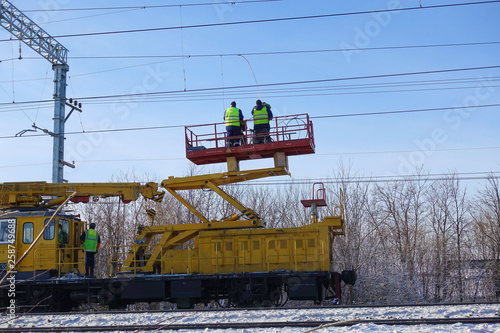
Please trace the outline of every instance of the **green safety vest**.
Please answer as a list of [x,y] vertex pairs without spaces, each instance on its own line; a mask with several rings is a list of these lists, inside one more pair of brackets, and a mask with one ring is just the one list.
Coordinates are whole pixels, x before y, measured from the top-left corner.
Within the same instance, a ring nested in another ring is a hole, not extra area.
[[254,109],[253,112],[254,123],[255,125],[264,124],[268,124],[269,122],[269,117],[266,106],[262,106],[264,107],[260,110],[258,110]]
[[98,234],[96,230],[94,229],[88,229],[86,232],[85,239],[82,245],[84,249],[88,251],[95,252],[97,251],[98,239]]
[[225,126],[240,126],[240,122],[239,109],[235,107],[231,107],[226,110],[225,119]]
[[68,241],[67,237],[67,233],[63,230],[60,230],[59,232],[58,239],[60,243],[67,243]]

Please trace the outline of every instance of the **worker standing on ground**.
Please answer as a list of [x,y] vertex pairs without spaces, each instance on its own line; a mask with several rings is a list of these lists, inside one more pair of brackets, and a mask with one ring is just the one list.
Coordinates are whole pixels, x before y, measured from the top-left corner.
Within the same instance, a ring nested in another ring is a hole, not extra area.
[[256,135],[254,140],[254,144],[257,144],[271,142],[271,138],[269,134],[265,135],[258,135],[256,134],[269,133],[270,131],[270,122],[273,118],[273,116],[270,105],[266,103],[262,103],[262,102],[259,98],[256,102],[256,106],[252,109],[252,114],[254,122],[254,134]]
[[[241,128],[244,123],[243,119],[244,119],[241,109],[236,107],[236,101],[232,101],[230,107],[225,111],[224,118],[227,133],[228,141],[228,146],[230,147],[239,146],[242,132]],[[229,138],[231,137],[238,137],[236,138]]]
[[100,237],[98,233],[95,229],[95,223],[91,222],[87,231],[84,231],[80,237],[80,242],[81,242],[86,254],[85,259],[85,277],[94,277],[95,255],[97,253],[100,246]]

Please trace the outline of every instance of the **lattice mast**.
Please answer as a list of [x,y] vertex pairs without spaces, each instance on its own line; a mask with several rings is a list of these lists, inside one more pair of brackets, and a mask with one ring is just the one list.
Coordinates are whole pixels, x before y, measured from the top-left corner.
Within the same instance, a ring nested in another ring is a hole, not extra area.
[[53,137],[53,162],[52,183],[63,183],[63,166],[70,164],[64,161],[64,134],[65,114],[66,92],[66,76],[69,69],[67,62],[67,56],[68,50],[17,8],[8,1],[2,0],[0,7],[0,25],[21,41],[50,62],[54,71],[54,132],[50,133]]

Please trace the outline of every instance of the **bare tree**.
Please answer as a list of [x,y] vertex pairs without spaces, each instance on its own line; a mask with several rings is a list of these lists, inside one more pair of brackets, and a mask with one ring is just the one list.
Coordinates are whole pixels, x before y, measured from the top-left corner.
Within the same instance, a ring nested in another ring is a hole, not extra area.
[[[425,222],[426,218],[425,197],[425,192],[427,189],[427,176],[423,175],[420,169],[414,177],[403,180],[398,180],[383,184],[385,185],[376,184],[374,192],[377,204],[377,209],[380,213],[380,221],[387,230],[386,246],[391,249],[398,256],[394,259],[403,271],[401,283],[405,284],[400,289],[406,289],[408,297],[412,295],[416,295],[416,281],[414,280],[418,271],[419,258],[423,246],[420,242],[425,234]],[[407,301],[415,300],[411,298]],[[390,256],[386,257],[390,260]]]
[[457,174],[453,173],[443,179],[435,181],[432,185],[429,192],[428,199],[430,211],[430,222],[431,226],[434,252],[432,256],[434,284],[434,301],[446,300],[452,296],[452,289],[456,285],[457,289],[456,294],[461,302],[464,296],[464,283],[462,275],[463,271],[463,250],[462,245],[464,238],[466,229],[469,223],[467,218],[468,206],[466,199],[466,190],[461,190]]
[[474,228],[476,232],[476,238],[485,242],[481,244],[483,260],[489,263],[491,269],[493,286],[496,299],[500,299],[500,210],[500,185],[498,179],[493,175],[489,175],[486,186],[477,194],[478,210],[473,214],[474,222]]
[[384,283],[384,275],[379,273],[383,270],[380,265],[384,257],[380,255],[381,246],[378,231],[378,223],[374,223],[372,205],[370,194],[370,183],[361,177],[352,170],[352,165],[345,165],[340,162],[333,180],[328,188],[328,206],[326,210],[329,215],[338,214],[338,211],[334,211],[335,207],[341,203],[341,193],[343,193],[343,200],[345,219],[345,235],[334,239],[332,251],[334,267],[338,270],[356,270],[358,279],[356,288],[349,288],[349,297],[351,302],[355,299],[359,302],[380,300],[381,295],[376,294],[375,290],[380,290],[380,285]]
[[454,229],[455,251],[457,259],[457,264],[456,268],[457,274],[458,293],[459,301],[462,302],[464,298],[464,267],[463,263],[465,259],[464,246],[464,242],[468,233],[470,224],[470,206],[466,199],[466,195],[467,191],[466,188],[461,189],[458,177],[455,171],[449,179],[450,186],[451,208],[450,206],[451,219]]

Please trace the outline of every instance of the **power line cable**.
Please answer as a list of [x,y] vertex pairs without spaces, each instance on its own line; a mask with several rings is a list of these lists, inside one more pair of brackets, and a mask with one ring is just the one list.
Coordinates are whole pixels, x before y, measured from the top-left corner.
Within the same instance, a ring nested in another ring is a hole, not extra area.
[[[475,67],[455,69],[451,69],[428,71],[401,73],[388,74],[372,75],[352,77],[336,78],[312,80],[297,81],[276,83],[260,84],[260,87],[268,87],[303,84],[321,83],[342,81],[381,78],[385,78],[403,76],[418,75],[431,74],[446,73],[477,70],[492,69],[500,68],[500,66],[484,66],[482,67]],[[77,98],[81,100],[96,99],[141,96],[153,96],[161,94],[167,94],[184,92],[181,89],[176,91],[153,92],[149,93],[128,94],[101,96],[83,97]],[[223,88],[217,87],[215,88],[204,88],[187,90],[187,92],[214,91],[220,90]],[[254,85],[242,85],[240,86],[226,87],[223,89],[233,89],[250,88]],[[4,103],[0,103],[1,106]]]
[[[431,108],[423,109],[405,110],[389,111],[368,113],[348,114],[336,115],[332,116],[328,115],[322,116],[310,116],[311,119],[334,118],[356,116],[363,116],[382,115],[399,113],[414,112],[418,112],[441,111],[447,110],[456,109],[456,107],[444,107],[440,108]],[[83,132],[78,131],[70,132],[66,132],[65,135],[86,134],[98,133],[119,132],[133,131],[150,130],[170,129],[177,128],[181,128],[199,125],[200,124],[194,124],[192,125],[173,125],[157,126],[145,127],[123,128],[119,129],[97,130],[90,130]],[[0,139],[23,138],[37,137],[41,136],[45,136],[47,134],[35,134],[31,135],[25,135],[21,137],[11,136],[4,136],[0,137]],[[500,104],[491,104],[487,105],[474,105],[474,108],[478,108],[499,107]]]
[[[328,49],[312,50],[302,50],[280,51],[258,52],[235,53],[215,54],[202,54],[184,55],[184,57],[190,58],[203,57],[243,56],[277,55],[291,54],[324,53],[336,52],[355,51],[391,50],[396,49],[429,48],[438,47],[478,46],[479,45],[495,45],[500,44],[500,42],[476,42],[472,43],[461,43],[439,44],[416,45],[398,46],[373,47],[357,48]],[[141,56],[136,56],[71,56],[67,59],[132,59],[155,58],[178,58],[182,55],[145,55]],[[31,59],[35,59],[39,60],[39,57],[32,57]]]
[[[276,55],[293,54],[324,53],[334,52],[357,51],[391,50],[396,49],[428,48],[439,47],[479,46],[480,45],[496,45],[500,44],[497,40],[492,42],[455,43],[445,44],[408,45],[406,46],[392,46],[376,47],[354,48],[330,49],[308,50],[273,51],[265,52],[251,52],[235,53],[213,54],[172,55],[127,55],[105,56],[68,56],[68,59],[74,60],[76,59],[81,60],[110,59],[108,60],[125,59],[169,58],[192,58],[215,57],[248,56]],[[23,60],[44,60],[43,58],[37,57],[23,57]],[[1,59],[0,62],[19,60],[18,58]]]
[[[340,85],[314,86],[306,88],[298,87],[275,88],[271,89],[264,89],[262,90],[268,93],[275,92],[285,92],[308,91],[327,90],[331,89],[340,90],[387,87],[402,86],[435,85],[462,83],[471,83],[489,81],[493,82],[499,80],[500,76],[489,76],[484,78],[472,77],[449,79],[419,80],[405,81],[401,81],[378,83],[348,84]],[[192,96],[212,96],[214,93],[192,93],[183,91],[181,94],[172,94],[170,95],[185,96],[187,92]],[[86,73],[78,75],[80,76],[89,75],[94,73]],[[243,90],[237,93],[243,93],[247,91],[251,92],[251,90]],[[8,83],[11,81],[0,81],[0,83]],[[46,80],[45,78],[41,79],[32,79],[35,80]],[[220,89],[224,90],[224,83]],[[19,82],[24,80],[18,80]]]
[[[346,114],[336,115],[314,116],[310,116],[311,119],[316,119],[335,118],[344,117],[367,116],[397,114],[411,113],[420,112],[441,111],[453,109],[457,109],[457,107],[444,107],[442,108],[430,108],[424,109],[402,110],[391,111],[371,112],[364,113]],[[474,105],[474,108],[493,107],[499,107],[500,104],[491,104],[487,105]]]
[[132,6],[99,7],[79,8],[63,8],[41,9],[26,9],[22,12],[52,12],[75,11],[90,11],[111,10],[134,9],[150,9],[167,8],[183,6],[186,7],[195,6],[232,5],[243,4],[282,1],[280,0],[254,0],[250,1],[233,1],[201,3],[186,3],[163,5],[154,5]]
[[[413,178],[404,176],[401,176],[397,178],[387,179],[357,179],[353,177],[349,179],[343,179],[337,180],[333,178],[320,180],[323,184],[347,184],[370,183],[384,183],[406,181],[441,181],[450,179],[450,175],[445,174],[440,177],[427,177],[420,175]],[[319,180],[312,180],[303,179],[303,180],[283,182],[254,182],[250,181],[246,183],[238,184],[231,184],[234,186],[253,186],[258,185],[260,186],[265,185],[269,186],[292,185],[311,185]],[[468,176],[456,177],[455,179],[462,181],[471,180],[487,180],[492,178],[495,179],[500,179],[500,176],[496,175],[486,175],[482,176]]]
[[[500,171],[478,171],[474,172],[462,172],[440,173],[429,173],[424,175],[420,174],[391,175],[382,175],[360,176],[353,176],[348,178],[353,179],[363,179],[367,180],[382,179],[392,179],[396,178],[401,179],[407,178],[430,177],[441,177],[453,175],[462,176],[470,176],[487,175],[491,175],[500,174]],[[271,181],[263,180],[255,180],[249,181],[253,184],[260,183],[264,184],[265,183],[294,183],[295,180],[300,181],[317,181],[319,182],[325,180],[325,178],[294,178],[296,179],[270,180]],[[336,177],[326,177],[327,179]]]
[[[305,185],[310,185],[317,182],[321,182],[325,184],[338,184],[361,183],[383,183],[403,181],[432,181],[447,180],[453,178],[459,180],[475,180],[500,179],[500,171],[486,171],[484,172],[467,172],[437,173],[422,175],[415,174],[399,175],[387,175],[379,176],[375,175],[369,176],[355,176],[344,179],[339,179],[335,177],[315,178],[298,178],[290,180],[259,180],[249,181],[245,183],[231,184],[234,186],[282,186]],[[182,160],[182,158],[170,158],[168,159],[131,159],[109,160],[100,160],[74,161],[77,163],[116,162],[156,161],[161,161]],[[51,165],[50,161],[45,163],[38,163],[4,166],[0,166],[0,169],[5,168],[11,168],[28,167],[46,165]]]
[[[381,90],[369,91],[364,90],[360,91],[336,92],[337,90],[352,89],[361,89],[356,87],[348,88],[336,88],[322,87],[306,89],[282,90],[278,91],[272,90],[265,91],[268,98],[292,98],[322,96],[347,95],[385,94],[390,93],[415,92],[452,90],[477,88],[477,86],[458,86],[456,87],[448,87],[412,89]],[[159,103],[185,102],[204,101],[210,101],[219,100],[220,98],[224,99],[224,91],[216,95],[205,93],[191,94],[188,96],[173,95],[169,96],[160,96],[147,98],[143,97],[135,99],[135,102],[141,102],[142,104]],[[129,103],[120,99],[110,99],[103,101],[89,101],[85,103],[88,105],[97,105]],[[251,91],[246,92],[231,93],[234,99],[255,99],[255,93]],[[37,106],[25,107],[22,109],[25,111],[35,109],[38,114],[38,109],[52,109],[48,102]],[[10,107],[0,106],[0,113],[17,112],[23,111],[15,105]],[[483,83],[482,88],[495,88],[500,87],[500,85],[484,85]],[[372,88],[379,88],[384,86],[380,85]]]
[[[476,86],[460,86],[458,87],[424,88],[418,89],[399,89],[387,90],[365,91],[337,92],[332,92],[333,89],[325,89],[319,88],[315,90],[324,92],[311,92],[315,89],[304,89],[304,91],[312,91],[309,93],[297,93],[297,91],[269,92],[266,93],[266,98],[298,98],[307,97],[328,96],[351,95],[383,94],[434,91],[459,90],[462,89],[473,89],[478,87]],[[149,103],[161,103],[184,102],[207,101],[213,101],[221,99],[221,93],[216,94],[205,94],[191,95],[182,97],[177,95],[173,96],[160,96],[145,98],[146,97],[134,98],[134,102],[140,102],[144,104]],[[236,93],[232,92],[233,99],[248,100],[255,100],[255,93],[251,92],[240,92]],[[87,105],[95,104],[96,105],[128,103],[128,102],[121,99],[108,99],[110,100],[98,101],[100,102],[94,101],[86,102]],[[481,85],[482,88],[493,88],[500,87],[500,85]]]
[[[203,24],[182,26],[136,29],[109,31],[73,34],[59,35],[52,36],[55,38],[84,37],[91,36],[111,35],[131,33],[149,32],[181,29],[201,28],[221,26],[227,26],[275,22],[299,20],[324,18],[333,17],[338,17],[355,15],[374,14],[386,12],[397,12],[418,10],[457,7],[462,6],[479,5],[500,3],[500,0],[490,0],[492,1],[470,2],[465,3],[445,4],[420,7],[421,6],[400,8],[353,12],[302,16],[281,18],[259,19],[246,21],[226,22]],[[4,40],[0,40],[0,42],[12,41],[9,39]]]
[[[271,90],[267,91],[266,94],[267,98],[292,98],[320,96],[355,95],[380,94],[412,92],[435,91],[466,89],[473,89],[478,87],[476,86],[459,86],[455,87],[426,88],[416,89],[406,89],[386,90],[364,91],[336,92],[331,92],[339,89],[329,88],[304,89],[276,92]],[[160,96],[145,98],[142,97],[134,100],[137,102],[146,103],[180,102],[191,101],[210,101],[219,99],[219,95],[209,94],[190,94],[192,95],[182,97],[178,95],[172,96]],[[249,91],[247,92],[234,92],[231,94],[234,98],[243,99],[255,99],[255,93]],[[119,99],[96,102],[90,102],[86,104],[99,104],[122,103],[127,103]],[[500,85],[481,85],[482,88],[495,88],[500,87]],[[307,92],[311,90],[311,93],[298,94],[297,92]],[[324,91],[319,94],[318,91]],[[358,88],[350,88],[353,89],[360,89]]]
[[[384,74],[349,77],[311,80],[260,84],[260,87],[270,87],[296,85],[319,83],[336,82],[352,80],[362,80],[380,78],[387,78],[408,76],[417,75],[422,75],[444,73],[449,73],[500,68],[499,64],[494,66],[487,66],[436,70],[413,72]],[[130,94],[121,94],[97,96],[79,97],[75,99],[82,100],[82,101],[114,99],[118,98],[147,96],[150,97],[182,93],[188,93],[211,92],[223,90],[253,88],[255,85],[239,85],[241,86],[203,88],[187,90],[181,90],[154,92]],[[40,100],[36,101],[31,101],[17,102],[14,104],[19,105],[41,103],[52,103],[52,100]],[[0,103],[0,107],[8,105],[12,107],[12,103]]]

